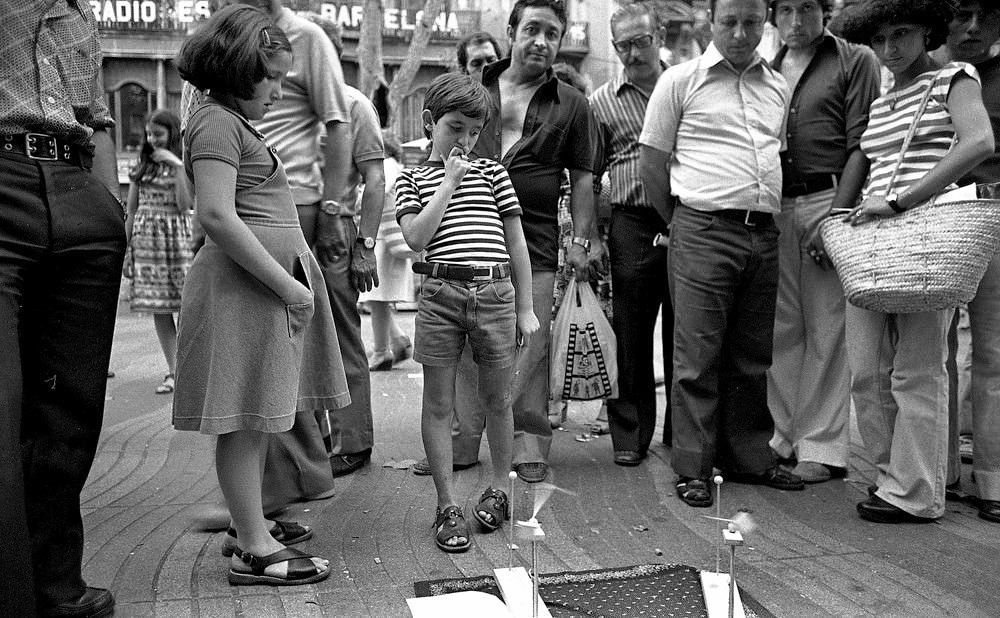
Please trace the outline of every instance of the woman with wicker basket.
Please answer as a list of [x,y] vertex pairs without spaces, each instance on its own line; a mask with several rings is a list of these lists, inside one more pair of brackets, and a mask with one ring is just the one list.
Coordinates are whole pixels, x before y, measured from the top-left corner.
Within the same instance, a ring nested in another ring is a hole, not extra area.
[[[869,45],[895,80],[886,94],[872,103],[868,125],[860,144],[871,165],[861,204],[846,217],[850,225],[877,225],[878,219],[895,216],[923,204],[946,189],[992,152],[994,145],[981,95],[978,74],[970,64],[954,62],[942,66],[927,54],[945,41],[951,16],[951,6],[940,0],[871,0],[852,13],[843,27],[846,39]],[[870,488],[868,499],[856,505],[861,518],[882,523],[931,522],[944,514],[948,428],[948,381],[945,365],[947,354],[946,337],[953,308],[894,313],[849,306],[845,315],[849,364],[853,377],[852,393],[862,437],[878,471],[877,484]]]

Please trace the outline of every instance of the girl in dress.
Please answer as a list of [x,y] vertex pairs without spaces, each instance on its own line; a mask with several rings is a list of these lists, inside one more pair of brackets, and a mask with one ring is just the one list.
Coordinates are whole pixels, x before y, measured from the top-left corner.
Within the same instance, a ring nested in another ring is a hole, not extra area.
[[132,312],[153,314],[154,327],[169,370],[161,383],[154,391],[158,394],[168,394],[174,391],[177,329],[173,315],[180,310],[182,285],[193,258],[192,245],[192,198],[181,158],[180,120],[174,112],[161,109],[152,113],[147,120],[139,158],[129,173],[131,183],[126,203],[128,214],[126,229],[128,235],[131,282],[131,308]]
[[197,219],[206,232],[206,242],[196,255],[184,287],[179,334],[173,418],[175,428],[217,435],[216,472],[233,521],[227,539],[232,555],[228,577],[231,584],[300,585],[322,580],[330,574],[328,561],[285,546],[311,537],[313,531],[290,522],[267,522],[262,513],[262,470],[268,434],[291,430],[296,412],[340,408],[350,402],[331,310],[322,273],[303,236],[282,164],[251,121],[260,119],[281,95],[281,81],[292,65],[292,49],[285,34],[265,14],[244,4],[219,10],[186,41],[176,62],[181,76],[208,96],[192,113],[185,132],[185,167],[198,195]]

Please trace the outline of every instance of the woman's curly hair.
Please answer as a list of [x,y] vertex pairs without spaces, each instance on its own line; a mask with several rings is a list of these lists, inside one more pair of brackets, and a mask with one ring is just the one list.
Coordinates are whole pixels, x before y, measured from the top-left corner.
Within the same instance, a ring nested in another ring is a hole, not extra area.
[[941,46],[948,36],[949,24],[953,17],[953,8],[950,2],[943,0],[870,0],[850,8],[842,29],[842,36],[852,42],[870,46],[872,38],[880,27],[889,24],[916,24],[926,27],[928,31],[927,51],[931,51]]

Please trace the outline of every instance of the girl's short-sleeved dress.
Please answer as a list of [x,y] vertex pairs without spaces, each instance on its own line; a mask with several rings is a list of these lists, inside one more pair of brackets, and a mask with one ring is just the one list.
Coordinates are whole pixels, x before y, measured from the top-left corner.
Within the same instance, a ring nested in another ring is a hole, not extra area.
[[136,181],[138,189],[138,207],[135,214],[131,244],[133,269],[134,273],[130,285],[130,306],[132,311],[142,313],[177,313],[181,306],[181,295],[185,277],[193,259],[192,242],[192,218],[190,212],[179,212],[176,191],[179,169],[171,165],[161,164],[152,179]]
[[237,169],[235,209],[238,215],[265,248],[294,277],[313,291],[313,304],[286,305],[280,297],[236,263],[209,237],[196,255],[185,282],[178,335],[176,386],[173,405],[173,427],[217,435],[245,429],[273,433],[290,430],[297,411],[335,409],[351,403],[323,274],[302,233],[283,167],[271,148],[243,116],[210,100],[192,113],[185,135],[185,162],[190,176],[191,162],[204,157],[232,163]]

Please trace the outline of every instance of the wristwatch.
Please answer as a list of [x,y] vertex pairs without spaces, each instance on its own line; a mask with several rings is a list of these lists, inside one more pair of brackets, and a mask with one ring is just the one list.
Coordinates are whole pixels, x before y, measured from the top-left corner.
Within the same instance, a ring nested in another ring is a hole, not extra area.
[[337,200],[324,200],[320,206],[320,211],[326,215],[339,216],[342,214],[342,206]]
[[583,247],[585,251],[589,252],[591,245],[590,240],[587,238],[573,236],[570,243]]
[[897,193],[893,192],[886,195],[886,203],[894,212],[898,213],[902,213],[906,210],[898,205],[898,198]]
[[376,243],[375,239],[371,237],[360,237],[360,236],[356,238],[356,243],[362,244],[366,249],[373,249]]

